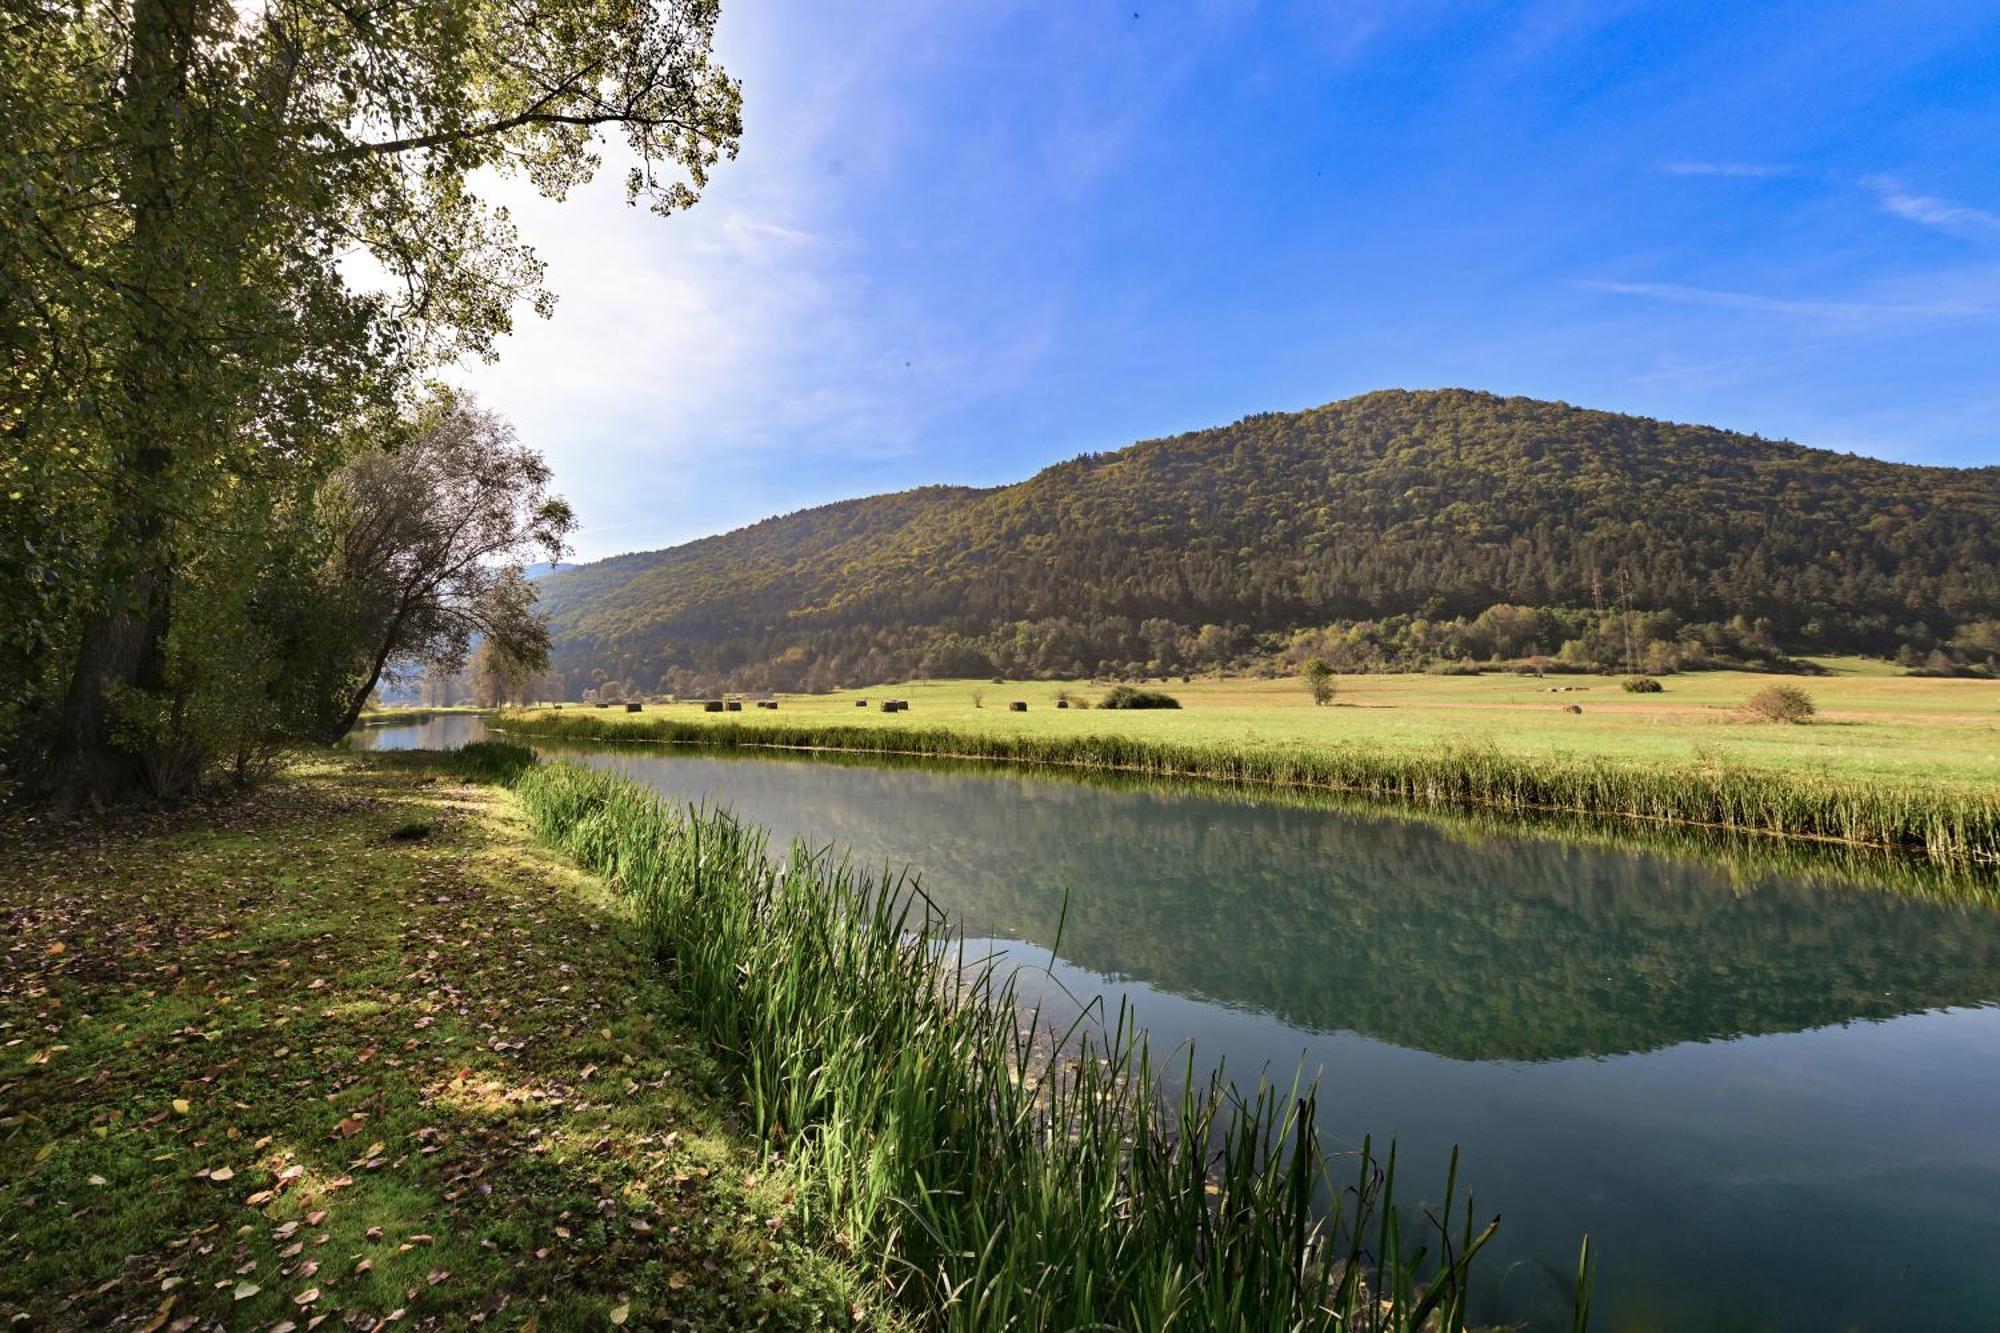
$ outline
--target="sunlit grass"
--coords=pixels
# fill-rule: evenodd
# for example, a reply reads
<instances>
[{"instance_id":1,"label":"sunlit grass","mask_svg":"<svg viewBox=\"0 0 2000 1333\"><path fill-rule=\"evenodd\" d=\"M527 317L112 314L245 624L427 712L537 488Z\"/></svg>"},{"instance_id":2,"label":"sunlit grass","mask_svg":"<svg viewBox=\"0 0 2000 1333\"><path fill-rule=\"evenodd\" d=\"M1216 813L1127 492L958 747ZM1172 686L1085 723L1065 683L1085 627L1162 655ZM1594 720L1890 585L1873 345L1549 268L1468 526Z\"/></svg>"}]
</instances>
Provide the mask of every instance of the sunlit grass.
<instances>
[{"instance_id":1,"label":"sunlit grass","mask_svg":"<svg viewBox=\"0 0 2000 1333\"><path fill-rule=\"evenodd\" d=\"M1745 720L1740 704L1772 679L1738 672L1672 677L1662 695L1626 694L1609 678L1381 677L1342 687L1348 707L1317 708L1296 682L1218 682L1174 687L1182 709L1138 712L1053 708L1058 686L927 682L895 687L913 703L909 714L877 715L836 698L784 699L779 710L714 717L672 704L638 714L577 710L509 713L502 725L523 735L735 746L773 746L1014 761L1172 777L1194 777L1339 791L1433 807L1481 807L1518 814L1568 813L1840 842L1917 853L1941 860L1983 860L2000 855L2000 755L2000 687L1988 682L1852 676L1808 680L1823 712L1810 726L1760 724ZM1868 724L1929 755L1926 768L1880 764L1840 739L1865 724L1841 720L1893 697L1904 710ZM1036 694L1023 714L994 702ZM1364 720L1375 712L1407 719L1389 725ZM1561 711L1577 699L1587 700L1581 715Z\"/></svg>"}]
</instances>

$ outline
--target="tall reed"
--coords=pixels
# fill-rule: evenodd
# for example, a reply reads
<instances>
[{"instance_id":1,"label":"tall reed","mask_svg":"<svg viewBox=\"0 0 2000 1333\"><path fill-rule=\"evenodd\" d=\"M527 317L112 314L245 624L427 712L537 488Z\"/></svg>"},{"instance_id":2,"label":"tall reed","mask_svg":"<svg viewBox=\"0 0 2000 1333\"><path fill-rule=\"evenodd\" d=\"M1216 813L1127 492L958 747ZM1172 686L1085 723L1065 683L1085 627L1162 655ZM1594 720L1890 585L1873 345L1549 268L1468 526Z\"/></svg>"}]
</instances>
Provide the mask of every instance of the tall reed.
<instances>
[{"instance_id":1,"label":"tall reed","mask_svg":"<svg viewBox=\"0 0 2000 1333\"><path fill-rule=\"evenodd\" d=\"M562 763L525 770L515 785L537 833L627 894L650 942L682 981L706 1033L742 1076L755 1128L794 1171L808 1218L880 1262L880 1276L931 1323L950 1329L1418 1330L1464 1327L1470 1265L1492 1232L1458 1194L1454 1159L1442 1206L1412 1239L1394 1202L1395 1154L1337 1159L1317 1137L1314 1092L1267 1085L1241 1094L1218 1073L1197 1078L1192 1054L1167 1078L1125 1010L1101 1025L1054 1030L1033 1012L1024 1024L1014 980L994 963L967 964L946 920L911 882L875 877L800 844L773 858L762 833L719 813L672 808L627 779Z\"/></svg>"},{"instance_id":2,"label":"tall reed","mask_svg":"<svg viewBox=\"0 0 2000 1333\"><path fill-rule=\"evenodd\" d=\"M655 741L725 748L789 748L983 759L1341 791L1435 807L1483 807L1511 813L1566 812L1831 841L1915 853L1941 861L2000 861L2000 793L1848 779L1701 763L1638 765L1580 756L1523 756L1488 745L1455 745L1408 752L1358 744L1332 744L1299 751L1248 749L1215 742L1182 742L1099 733L1079 736L1017 735L934 727L868 726L790 722L762 726L653 717L624 724L595 718L516 715L502 724L510 731L561 738Z\"/></svg>"}]
</instances>

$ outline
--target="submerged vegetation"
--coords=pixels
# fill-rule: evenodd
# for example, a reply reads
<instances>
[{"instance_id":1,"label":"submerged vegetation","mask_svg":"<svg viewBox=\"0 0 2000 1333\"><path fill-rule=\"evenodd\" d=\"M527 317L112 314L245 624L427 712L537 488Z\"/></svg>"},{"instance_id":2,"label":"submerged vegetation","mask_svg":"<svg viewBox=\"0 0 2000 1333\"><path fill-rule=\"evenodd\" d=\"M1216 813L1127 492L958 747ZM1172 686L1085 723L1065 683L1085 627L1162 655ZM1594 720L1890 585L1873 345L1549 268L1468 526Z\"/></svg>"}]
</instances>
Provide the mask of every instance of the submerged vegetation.
<instances>
[{"instance_id":1,"label":"submerged vegetation","mask_svg":"<svg viewBox=\"0 0 2000 1333\"><path fill-rule=\"evenodd\" d=\"M1044 1031L1036 1014L1023 1025L1012 982L989 963L965 960L940 913L908 882L881 881L800 845L774 860L761 834L722 814L672 809L634 782L561 763L527 769L514 788L541 836L614 882L680 981L706 1034L744 1076L754 1128L787 1159L807 1213L880 1263L882 1279L944 1328L1096 1327L1242 1329L1407 1329L1464 1326L1470 1264L1492 1232L1457 1194L1456 1163L1422 1235L1407 1237L1394 1201L1395 1153L1337 1164L1315 1134L1313 1094L1264 1086L1244 1096L1217 1077L1181 1080L1178 1097L1161 1100L1160 1069L1125 1012L1096 1030Z\"/></svg>"},{"instance_id":2,"label":"submerged vegetation","mask_svg":"<svg viewBox=\"0 0 2000 1333\"><path fill-rule=\"evenodd\" d=\"M1575 813L1843 843L1914 853L1945 862L2000 859L2000 793L1691 762L1640 766L1589 756L1515 754L1487 744L1448 744L1400 751L1364 744L1329 743L1306 749L1256 749L1221 741L1184 741L1114 734L1019 734L949 726L847 725L814 722L710 723L655 715L606 723L593 715L510 715L506 726L523 734L601 740L642 740L730 748L793 748L997 760L1340 791L1434 807L1473 806L1520 814Z\"/></svg>"}]
</instances>

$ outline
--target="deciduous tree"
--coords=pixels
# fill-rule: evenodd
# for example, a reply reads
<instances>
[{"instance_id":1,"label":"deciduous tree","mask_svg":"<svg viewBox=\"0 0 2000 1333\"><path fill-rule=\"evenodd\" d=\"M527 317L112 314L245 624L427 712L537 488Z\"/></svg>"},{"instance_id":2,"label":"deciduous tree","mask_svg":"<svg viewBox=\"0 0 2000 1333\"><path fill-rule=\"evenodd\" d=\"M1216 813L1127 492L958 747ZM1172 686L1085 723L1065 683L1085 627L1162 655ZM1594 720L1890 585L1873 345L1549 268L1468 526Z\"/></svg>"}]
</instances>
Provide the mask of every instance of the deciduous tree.
<instances>
[{"instance_id":1,"label":"deciduous tree","mask_svg":"<svg viewBox=\"0 0 2000 1333\"><path fill-rule=\"evenodd\" d=\"M328 0L19 0L0 26L0 349L6 356L0 422L10 457L0 494L11 497L0 568L7 604L33 601L31 622L12 636L61 660L67 681L0 708L46 717L45 773L66 797L113 797L139 779L139 758L120 745L122 707L143 695L172 708L177 693L168 648L180 584L208 551L203 526L220 510L252 523L270 508L253 497L331 472L359 415L401 403L424 367L490 351L521 302L547 309L541 266L475 184L510 174L557 198L593 175L603 135L619 134L632 152L627 194L663 213L687 206L739 135L739 89L710 59L716 0L455 0L358 5Z\"/></svg>"}]
</instances>

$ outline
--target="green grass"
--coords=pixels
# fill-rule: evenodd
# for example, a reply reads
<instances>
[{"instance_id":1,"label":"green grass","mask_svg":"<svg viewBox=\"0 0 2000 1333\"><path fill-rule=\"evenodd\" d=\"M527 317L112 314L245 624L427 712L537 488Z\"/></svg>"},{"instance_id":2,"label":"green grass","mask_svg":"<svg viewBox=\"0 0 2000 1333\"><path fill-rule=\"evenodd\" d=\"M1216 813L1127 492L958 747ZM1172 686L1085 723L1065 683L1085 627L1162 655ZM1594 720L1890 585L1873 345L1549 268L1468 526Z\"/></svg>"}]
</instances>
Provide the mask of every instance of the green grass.
<instances>
[{"instance_id":1,"label":"green grass","mask_svg":"<svg viewBox=\"0 0 2000 1333\"><path fill-rule=\"evenodd\" d=\"M878 882L800 844L774 861L760 834L721 814L672 809L639 785L604 772L558 764L527 769L516 788L539 834L621 889L694 1007L705 1032L746 1081L753 1125L778 1152L809 1216L881 1265L882 1279L931 1324L945 1328L1409 1329L1462 1327L1471 1262L1484 1240L1469 1199L1460 1214L1454 1161L1435 1222L1406 1240L1393 1199L1396 1157L1332 1162L1315 1136L1313 1094L1182 1079L1180 1095L1161 1099L1160 1071L1124 1013L1093 1031L1044 1032L1033 1015L1023 1024L1011 983L983 966L962 967L949 926L910 885Z\"/></svg>"},{"instance_id":2,"label":"green grass","mask_svg":"<svg viewBox=\"0 0 2000 1333\"><path fill-rule=\"evenodd\" d=\"M1152 740L1224 744L1279 755L1359 742L1396 752L1425 750L1445 743L1492 745L1504 753L1526 757L1584 757L1636 764L1711 762L1815 776L1908 780L1928 786L1988 791L2000 784L2000 681L1909 678L1890 664L1859 658L1818 659L1832 674L1816 678L1724 670L1664 676L1662 694L1626 694L1617 675L1451 677L1417 674L1338 677L1334 703L1316 708L1299 679L1201 679L1163 684L1181 709L1111 715L1053 706L1059 690L1097 700L1111 687L1080 682L919 681L816 696L782 696L778 710L726 715L732 723L781 726L802 720L857 726L942 726L1001 736L1070 737L1102 733ZM1740 709L1749 696L1774 683L1796 683L1814 697L1821 715L1808 726L1777 726L1746 721ZM648 704L642 714L563 710L623 723L665 716L700 718L697 706ZM886 715L854 707L854 699L892 695L910 701L908 714ZM1027 701L1026 713L1009 713L1008 701Z\"/></svg>"},{"instance_id":3,"label":"green grass","mask_svg":"<svg viewBox=\"0 0 2000 1333\"><path fill-rule=\"evenodd\" d=\"M1056 692L1103 694L1071 683L914 682L892 688L911 705L909 713L885 715L853 705L879 691L783 699L778 710L711 717L684 705L652 705L643 714L535 711L507 714L503 725L529 734L598 739L642 739L725 746L773 745L996 759L1339 790L1432 806L1474 805L1515 813L1564 812L1832 841L1915 852L1941 860L1986 860L2000 852L2000 684L1886 676L1857 663L1829 662L1832 675L1802 681L1821 711L1808 726L1747 721L1741 705L1775 678L1736 671L1673 676L1660 694L1624 693L1616 677L1410 676L1343 678L1335 705L1317 708L1298 681L1199 681L1170 687L1181 709L1135 712L1054 708ZM1006 708L1016 698L1030 704L1023 714Z\"/></svg>"},{"instance_id":4,"label":"green grass","mask_svg":"<svg viewBox=\"0 0 2000 1333\"><path fill-rule=\"evenodd\" d=\"M631 1327L803 1329L901 1325L857 1266L818 1245L782 1178L773 1176L674 982L659 969L620 899L533 843L513 798L425 758L333 755L235 803L70 827L18 817L0 831L0 903L11 930L0 996L0 1318L29 1327L309 1327L370 1327L402 1308L405 1328L605 1329L620 1310ZM507 768L495 746L451 765Z\"/></svg>"}]
</instances>

